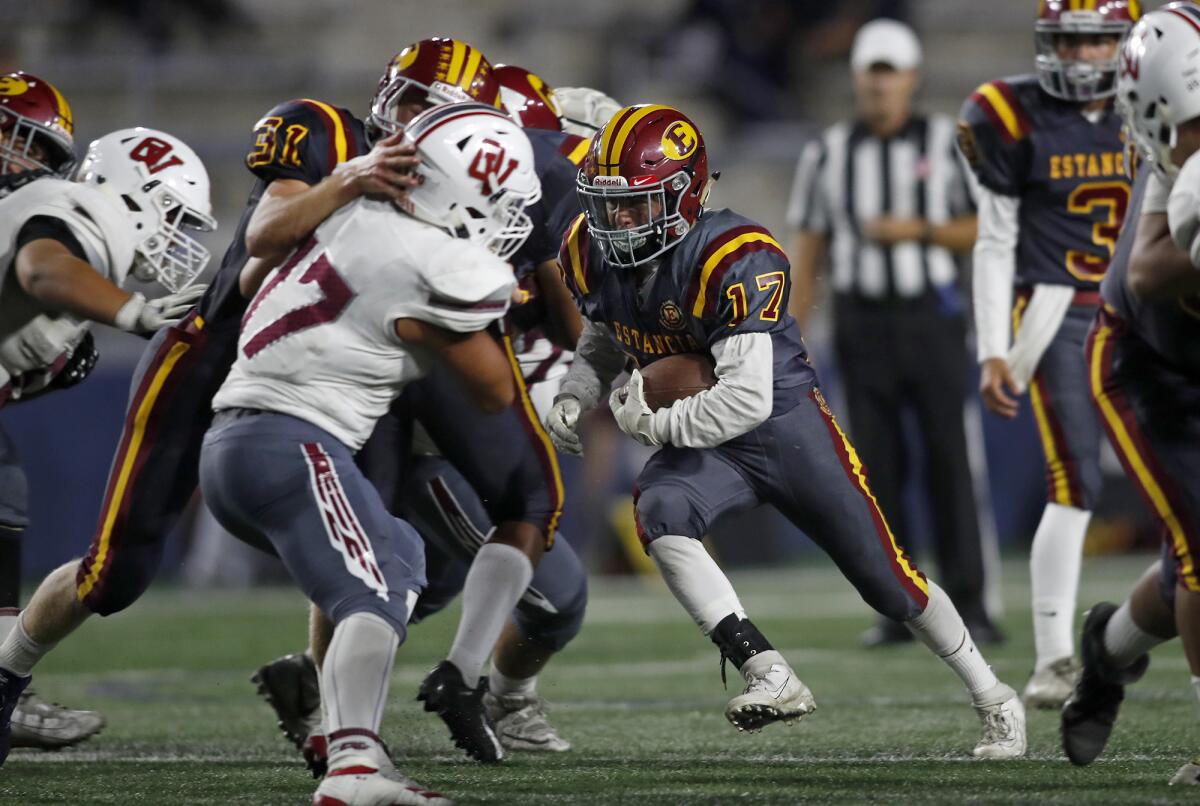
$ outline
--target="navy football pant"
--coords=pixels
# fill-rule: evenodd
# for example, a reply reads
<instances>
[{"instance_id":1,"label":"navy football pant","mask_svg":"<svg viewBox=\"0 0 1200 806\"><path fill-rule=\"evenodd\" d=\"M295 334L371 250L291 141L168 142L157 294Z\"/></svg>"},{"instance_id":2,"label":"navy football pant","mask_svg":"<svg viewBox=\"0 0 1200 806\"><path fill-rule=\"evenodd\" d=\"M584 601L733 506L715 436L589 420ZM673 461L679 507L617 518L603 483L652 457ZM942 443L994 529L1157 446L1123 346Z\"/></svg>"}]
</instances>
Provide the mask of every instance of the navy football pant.
<instances>
[{"instance_id":1,"label":"navy football pant","mask_svg":"<svg viewBox=\"0 0 1200 806\"><path fill-rule=\"evenodd\" d=\"M350 449L329 433L309 423L287 415L243 409L220 412L204 439L200 462L200 484L208 505L219 522L236 536L257 547L270 543L304 594L336 624L355 612L370 612L386 620L405 639L410 595L419 593L426 583L423 545L413 526L389 514L379 494L357 467Z\"/></svg>"},{"instance_id":2,"label":"navy football pant","mask_svg":"<svg viewBox=\"0 0 1200 806\"><path fill-rule=\"evenodd\" d=\"M866 471L852 445L839 427L818 389L814 389L789 412L774 416L752 431L710 450L665 446L650 459L640 474L635 489L635 514L640 537L645 545L666 534L702 539L717 518L762 504L771 504L820 546L871 607L888 618L904 622L922 613L929 599L926 579L898 546L868 486Z\"/></svg>"},{"instance_id":3,"label":"navy football pant","mask_svg":"<svg viewBox=\"0 0 1200 806\"><path fill-rule=\"evenodd\" d=\"M21 568L21 536L28 523L28 486L26 476L14 445L0 424L0 609L17 607L19 603Z\"/></svg>"},{"instance_id":4,"label":"navy football pant","mask_svg":"<svg viewBox=\"0 0 1200 806\"><path fill-rule=\"evenodd\" d=\"M411 620L416 622L442 610L461 592L471 561L492 530L492 524L478 496L462 476L441 456L414 456L405 473L406 484L401 515L416 527L425 542L429 583L419 600ZM555 550L545 553L529 585L512 616L523 635L549 650L560 651L577 635L582 625L587 599L586 574L574 550L560 535L554 542Z\"/></svg>"},{"instance_id":5,"label":"navy football pant","mask_svg":"<svg viewBox=\"0 0 1200 806\"><path fill-rule=\"evenodd\" d=\"M1088 370L1084 355L1084 346L1096 312L1095 305L1083 303L1072 304L1052 341L1040 360L1029 388L1030 398L1046 463L1047 497L1048 502L1085 510L1092 510L1098 501L1103 481L1100 466L1101 427L1089 391ZM1014 315L1014 331L1019 328L1022 313L1030 295L1026 292L1018 294Z\"/></svg>"},{"instance_id":6,"label":"navy football pant","mask_svg":"<svg viewBox=\"0 0 1200 806\"><path fill-rule=\"evenodd\" d=\"M1091 370L1091 393L1110 441L1124 467L1160 527L1173 561L1163 563L1187 590L1200 591L1200 449L1200 379L1190 378L1169 365L1148 345L1128 329L1125 323L1113 313L1101 310L1087 343L1087 360Z\"/></svg>"}]
</instances>

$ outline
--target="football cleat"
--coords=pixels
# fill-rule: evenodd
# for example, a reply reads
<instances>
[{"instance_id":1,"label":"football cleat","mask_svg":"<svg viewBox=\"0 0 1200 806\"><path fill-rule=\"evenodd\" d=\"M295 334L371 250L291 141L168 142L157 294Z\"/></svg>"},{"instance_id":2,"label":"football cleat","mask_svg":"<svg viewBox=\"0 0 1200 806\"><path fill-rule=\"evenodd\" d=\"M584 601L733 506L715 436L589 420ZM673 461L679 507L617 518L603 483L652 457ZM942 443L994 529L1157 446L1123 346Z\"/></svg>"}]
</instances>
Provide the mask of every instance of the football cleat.
<instances>
[{"instance_id":1,"label":"football cleat","mask_svg":"<svg viewBox=\"0 0 1200 806\"><path fill-rule=\"evenodd\" d=\"M258 694L266 700L276 714L278 727L295 747L303 753L307 766L317 779L325 773L325 747L318 674L312 658L304 652L284 656L260 667L250 680L256 685Z\"/></svg>"},{"instance_id":2,"label":"football cleat","mask_svg":"<svg viewBox=\"0 0 1200 806\"><path fill-rule=\"evenodd\" d=\"M350 759L349 763L329 772L321 782L312 799L313 806L453 806L453 801L438 793L427 789L393 769L378 767L364 759Z\"/></svg>"},{"instance_id":3,"label":"football cleat","mask_svg":"<svg viewBox=\"0 0 1200 806\"><path fill-rule=\"evenodd\" d=\"M417 699L423 702L425 711L436 713L448 727L455 745L466 752L472 758L485 764L501 761L505 753L485 712L482 700L486 685L486 678L481 679L480 684L474 688L468 687L458 669L448 660L444 660L426 676L420 687Z\"/></svg>"},{"instance_id":4,"label":"football cleat","mask_svg":"<svg viewBox=\"0 0 1200 806\"><path fill-rule=\"evenodd\" d=\"M69 709L57 704L44 701L30 688L21 693L11 716L11 747L16 748L33 748L45 750L56 750L77 744L99 733L105 725L104 717L97 712Z\"/></svg>"},{"instance_id":5,"label":"football cleat","mask_svg":"<svg viewBox=\"0 0 1200 806\"><path fill-rule=\"evenodd\" d=\"M483 695L483 705L488 719L494 724L496 733L502 746L510 750L520 750L554 752L563 752L571 749L571 744L560 736L547 719L544 699L535 694L531 695L509 694L496 696L489 691Z\"/></svg>"},{"instance_id":6,"label":"football cleat","mask_svg":"<svg viewBox=\"0 0 1200 806\"><path fill-rule=\"evenodd\" d=\"M1104 655L1103 639L1106 626L1117 606L1111 603L1099 603L1091 608L1085 616L1081 637L1082 668L1078 681L1063 707L1061 718L1061 733L1064 752L1072 763L1082 766L1091 763L1102 753L1114 726L1124 694L1124 686L1139 680L1149 665L1149 655L1144 655L1127 669L1119 670L1111 668Z\"/></svg>"},{"instance_id":7,"label":"football cleat","mask_svg":"<svg viewBox=\"0 0 1200 806\"><path fill-rule=\"evenodd\" d=\"M1169 781L1169 785L1200 785L1200 756L1182 766Z\"/></svg>"},{"instance_id":8,"label":"football cleat","mask_svg":"<svg viewBox=\"0 0 1200 806\"><path fill-rule=\"evenodd\" d=\"M1047 667L1032 674L1023 691L1022 700L1026 706L1044 710L1061 709L1078 680L1081 666L1073 657L1065 657L1054 662Z\"/></svg>"},{"instance_id":9,"label":"football cleat","mask_svg":"<svg viewBox=\"0 0 1200 806\"><path fill-rule=\"evenodd\" d=\"M12 732L11 720L14 711L18 704L21 695L30 683L31 678L27 676L22 677L4 669L0 669L0 766L4 763L11 748Z\"/></svg>"},{"instance_id":10,"label":"football cleat","mask_svg":"<svg viewBox=\"0 0 1200 806\"><path fill-rule=\"evenodd\" d=\"M817 710L811 691L799 679L779 652L772 650L754 656L745 662L741 670L747 684L742 694L731 699L725 709L726 718L740 731L756 732L775 722L793 723Z\"/></svg>"},{"instance_id":11,"label":"football cleat","mask_svg":"<svg viewBox=\"0 0 1200 806\"><path fill-rule=\"evenodd\" d=\"M974 705L983 727L981 738L971 753L977 758L991 760L1001 760L1022 757L1026 752L1027 746L1025 709L1015 690L1001 682L979 702Z\"/></svg>"}]
</instances>

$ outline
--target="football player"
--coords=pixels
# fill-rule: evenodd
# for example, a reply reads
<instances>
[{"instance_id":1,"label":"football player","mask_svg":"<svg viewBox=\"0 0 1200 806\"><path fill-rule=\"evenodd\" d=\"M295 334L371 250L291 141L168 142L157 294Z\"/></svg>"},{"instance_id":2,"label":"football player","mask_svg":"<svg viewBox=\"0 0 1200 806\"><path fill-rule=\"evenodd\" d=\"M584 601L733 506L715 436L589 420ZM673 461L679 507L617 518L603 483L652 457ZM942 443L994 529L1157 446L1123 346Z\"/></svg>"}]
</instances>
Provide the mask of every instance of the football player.
<instances>
[{"instance_id":1,"label":"football player","mask_svg":"<svg viewBox=\"0 0 1200 806\"><path fill-rule=\"evenodd\" d=\"M989 410L1007 419L1017 416L1019 395L1028 389L1047 466L1048 500L1032 543L1030 562L1036 661L1023 695L1028 706L1059 708L1077 676L1072 630L1084 537L1103 480L1099 466L1100 426L1087 392L1087 371L1083 359L1083 343L1099 304L1098 282L1103 278L1130 199L1119 117L1113 107L1118 43L1140 15L1138 0L1043 0L1036 21L1037 73L982 84L963 104L958 145L978 180L978 236L974 251L974 302L983 402Z\"/></svg>"},{"instance_id":2,"label":"football player","mask_svg":"<svg viewBox=\"0 0 1200 806\"><path fill-rule=\"evenodd\" d=\"M1094 605L1085 617L1081 638L1083 671L1061 715L1063 746L1072 763L1088 764L1101 754L1113 728L1126 686L1138 680L1148 667L1150 650L1177 634L1181 637L1196 692L1200 694L1200 487L1200 318L1200 99L1194 93L1194 74L1200 66L1200 8L1191 2L1171 4L1142 18L1123 45L1117 101L1135 142L1151 167L1139 171L1130 212L1102 287L1104 303L1086 344L1092 395L1113 448L1159 524L1164 538L1162 561L1140 580L1129 598L1119 607L1107 602ZM1184 765L1170 781L1174 784L1200 784L1200 758Z\"/></svg>"},{"instance_id":3,"label":"football player","mask_svg":"<svg viewBox=\"0 0 1200 806\"><path fill-rule=\"evenodd\" d=\"M73 183L50 175L22 185L0 202L0 278L12 273L15 282L4 281L0 309L0 400L18 401L82 381L97 359L86 327L93 321L147 336L180 320L205 288L190 284L208 263L209 253L187 231L211 231L216 225L210 215L209 182L203 165L187 145L165 133L141 128L116 131L92 143ZM18 746L60 747L86 738L101 729L104 720L92 712L74 712L22 698L37 651L29 634L37 629L36 611L5 611L6 636L0 651L0 764L8 754L11 729ZM24 478L7 437L0 431L3 483L0 487L0 513L5 523L25 524ZM142 280L155 280L172 293L152 301L120 288L130 273ZM33 84L38 79L19 73L5 78ZM64 107L58 116L70 121ZM25 153L37 152L26 144Z\"/></svg>"},{"instance_id":4,"label":"football player","mask_svg":"<svg viewBox=\"0 0 1200 806\"><path fill-rule=\"evenodd\" d=\"M1015 692L996 678L979 653L949 597L915 568L897 545L867 485L865 469L825 403L794 319L787 312L789 267L783 250L767 230L731 211L704 208L711 180L704 140L694 123L679 111L659 104L624 107L594 138L577 181L584 212L571 225L559 257L585 323L575 358L546 424L560 448L578 453L582 446L575 429L581 412L598 404L628 359L640 368L679 352L712 358L717 380L713 387L652 412L646 404L639 370L608 399L619 428L643 444L662 446L649 460L636 481L635 514L640 537L678 601L745 679L745 689L728 703L725 716L740 730L758 730L773 722L798 720L815 710L813 695L747 615L732 586L700 542L716 518L761 504L773 505L821 546L867 602L884 616L903 622L963 679L984 728L973 755L1001 760L1025 754L1025 711Z\"/></svg>"},{"instance_id":5,"label":"football player","mask_svg":"<svg viewBox=\"0 0 1200 806\"><path fill-rule=\"evenodd\" d=\"M394 657L425 579L423 543L411 525L393 516L353 459L404 385L437 361L454 373L478 407L497 413L515 400L510 358L485 329L506 312L516 282L507 261L533 229L524 208L541 196L531 148L521 129L499 110L485 104L460 104L427 110L406 125L405 138L416 146L425 179L398 209L391 201L357 200L332 215L263 285L246 312L234 365L212 404L216 414L201 453L200 480L207 502L223 526L253 545L268 540L308 598L336 625L321 671L328 744L328 772L313 798L314 806L363 806L449 803L396 772L378 735Z\"/></svg>"},{"instance_id":6,"label":"football player","mask_svg":"<svg viewBox=\"0 0 1200 806\"><path fill-rule=\"evenodd\" d=\"M506 484L505 463L528 452L528 438L508 414L488 415L475 411L457 390L455 379L434 377L412 384L406 391L397 417L383 421L363 450L368 477L385 491L393 487L386 478L399 475L403 481L394 496L393 510L412 522L426 543L428 584L410 618L416 623L441 610L462 591L474 556L495 526L478 489L498 488L495 481L473 486L466 477L490 476ZM459 709L441 708L473 756L493 761L492 728L477 717L486 714L502 749L560 752L571 746L549 722L535 684L542 667L574 638L582 623L587 594L585 572L568 542L555 538L556 549L543 557L508 621L504 610L485 630L466 619L451 651L451 663L476 666L456 676L476 680L489 651L496 650L486 687L463 687ZM557 251L566 227L578 210L574 176L587 144L582 138L563 134L550 87L530 70L510 65L493 70L504 106L531 140L543 197L529 210L534 232L512 259L520 288L507 328L528 396L540 416L548 409L571 357L568 348L578 335L579 315L558 271ZM311 655L323 656L328 630L318 632L309 655L291 654L261 667L255 678L275 710L286 735L302 750L311 769L318 775L323 765L324 731L320 719L317 673ZM402 473L396 473L395 431L405 432L400 420L417 418L414 455L407 458ZM536 491L545 480L518 480L522 490ZM439 443L446 442L454 462L442 455ZM421 425L428 425L438 436L433 440ZM444 690L434 696L447 700L454 696Z\"/></svg>"}]
</instances>

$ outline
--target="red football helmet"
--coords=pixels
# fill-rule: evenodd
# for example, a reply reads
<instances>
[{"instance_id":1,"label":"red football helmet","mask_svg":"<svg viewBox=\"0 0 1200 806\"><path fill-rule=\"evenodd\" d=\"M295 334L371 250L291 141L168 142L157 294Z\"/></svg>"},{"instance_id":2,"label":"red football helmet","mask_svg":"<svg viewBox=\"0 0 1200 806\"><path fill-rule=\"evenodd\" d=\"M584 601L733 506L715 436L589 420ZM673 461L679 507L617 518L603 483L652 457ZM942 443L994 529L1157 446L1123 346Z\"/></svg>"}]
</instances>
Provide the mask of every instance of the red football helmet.
<instances>
[{"instance_id":1,"label":"red football helmet","mask_svg":"<svg viewBox=\"0 0 1200 806\"><path fill-rule=\"evenodd\" d=\"M474 101L500 108L500 86L493 74L492 66L479 50L462 41L448 38L432 38L420 41L405 48L393 58L384 74L372 99L367 120L369 133L375 138L399 132L415 112L401 111L401 107L412 104L427 108L443 104Z\"/></svg>"},{"instance_id":2,"label":"red football helmet","mask_svg":"<svg viewBox=\"0 0 1200 806\"><path fill-rule=\"evenodd\" d=\"M1057 52L1061 38L1075 36L1111 36L1119 40L1125 36L1142 15L1139 0L1041 0L1035 28L1036 64L1040 84L1047 93L1064 100L1081 102L1110 97L1116 93L1118 58L1116 47L1110 60L1096 61L1077 59L1063 60Z\"/></svg>"},{"instance_id":3,"label":"red football helmet","mask_svg":"<svg viewBox=\"0 0 1200 806\"><path fill-rule=\"evenodd\" d=\"M66 177L76 164L73 143L73 118L67 101L52 84L27 73L15 72L0 76L0 176L39 170L48 171Z\"/></svg>"},{"instance_id":4,"label":"red football helmet","mask_svg":"<svg viewBox=\"0 0 1200 806\"><path fill-rule=\"evenodd\" d=\"M602 246L608 259L617 265L631 267L645 263L667 252L682 240L703 211L710 180L706 150L702 136L693 122L678 110L662 105L638 105L622 108L594 137L577 179L577 188L591 234Z\"/></svg>"},{"instance_id":5,"label":"red football helmet","mask_svg":"<svg viewBox=\"0 0 1200 806\"><path fill-rule=\"evenodd\" d=\"M502 103L512 118L522 127L555 131L562 131L561 111L553 95L553 89L539 76L524 68L513 65L496 65L493 74L499 83Z\"/></svg>"}]
</instances>

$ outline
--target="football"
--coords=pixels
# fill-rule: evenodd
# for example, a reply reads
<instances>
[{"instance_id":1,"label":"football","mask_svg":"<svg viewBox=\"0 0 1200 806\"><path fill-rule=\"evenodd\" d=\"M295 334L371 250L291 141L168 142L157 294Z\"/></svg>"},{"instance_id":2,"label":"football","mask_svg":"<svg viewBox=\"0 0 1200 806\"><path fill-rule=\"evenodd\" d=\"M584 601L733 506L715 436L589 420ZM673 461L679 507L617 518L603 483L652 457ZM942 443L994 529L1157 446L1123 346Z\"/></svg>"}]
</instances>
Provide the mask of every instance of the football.
<instances>
[{"instance_id":1,"label":"football","mask_svg":"<svg viewBox=\"0 0 1200 806\"><path fill-rule=\"evenodd\" d=\"M647 404L652 411L669 406L678 400L686 398L712 387L717 381L714 371L714 364L710 356L692 353L685 353L664 358L650 364L640 370L644 383L643 390Z\"/></svg>"}]
</instances>

